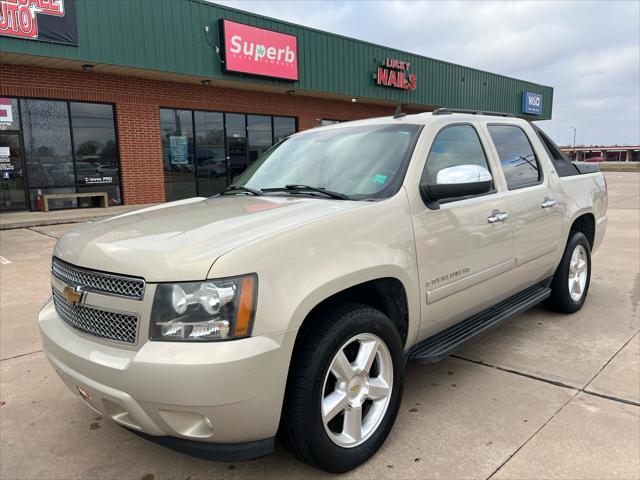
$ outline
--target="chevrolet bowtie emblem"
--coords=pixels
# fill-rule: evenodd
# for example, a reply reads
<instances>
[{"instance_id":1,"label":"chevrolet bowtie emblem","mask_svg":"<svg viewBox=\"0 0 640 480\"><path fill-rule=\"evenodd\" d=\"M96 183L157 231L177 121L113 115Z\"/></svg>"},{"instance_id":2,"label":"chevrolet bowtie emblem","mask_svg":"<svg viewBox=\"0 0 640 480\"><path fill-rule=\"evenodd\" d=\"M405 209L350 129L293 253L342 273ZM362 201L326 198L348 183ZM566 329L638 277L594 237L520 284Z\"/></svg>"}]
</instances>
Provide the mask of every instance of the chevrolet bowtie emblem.
<instances>
[{"instance_id":1,"label":"chevrolet bowtie emblem","mask_svg":"<svg viewBox=\"0 0 640 480\"><path fill-rule=\"evenodd\" d=\"M69 304L76 305L82 303L83 299L85 293L79 285L74 288L69 286L65 286L62 293L64 297Z\"/></svg>"}]
</instances>

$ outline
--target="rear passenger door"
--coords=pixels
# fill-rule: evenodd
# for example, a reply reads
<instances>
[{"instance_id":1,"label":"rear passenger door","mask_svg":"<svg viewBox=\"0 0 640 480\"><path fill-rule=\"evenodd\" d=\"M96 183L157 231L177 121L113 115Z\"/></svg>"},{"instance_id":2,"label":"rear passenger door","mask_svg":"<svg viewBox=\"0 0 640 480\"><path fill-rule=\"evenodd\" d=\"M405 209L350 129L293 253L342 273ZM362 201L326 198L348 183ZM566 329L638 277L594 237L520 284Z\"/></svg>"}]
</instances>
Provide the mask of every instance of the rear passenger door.
<instances>
[{"instance_id":1,"label":"rear passenger door","mask_svg":"<svg viewBox=\"0 0 640 480\"><path fill-rule=\"evenodd\" d=\"M515 263L514 286L525 288L553 274L557 250L562 247L559 243L562 221L554 192L550 184L551 178L548 161L544 162L535 153L529 136L521 126L513 124L490 124L486 126L501 165L508 190L507 194L509 219L512 228ZM530 132L532 139L535 132Z\"/></svg>"}]
</instances>

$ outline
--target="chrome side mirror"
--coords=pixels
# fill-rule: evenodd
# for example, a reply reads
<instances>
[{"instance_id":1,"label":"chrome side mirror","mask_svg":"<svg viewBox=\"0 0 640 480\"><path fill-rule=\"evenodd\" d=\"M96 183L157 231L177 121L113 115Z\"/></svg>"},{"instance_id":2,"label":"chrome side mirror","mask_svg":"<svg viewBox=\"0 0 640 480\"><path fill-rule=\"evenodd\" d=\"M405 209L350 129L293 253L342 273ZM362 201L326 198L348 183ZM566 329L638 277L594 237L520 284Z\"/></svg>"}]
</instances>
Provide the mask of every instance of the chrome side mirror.
<instances>
[{"instance_id":1,"label":"chrome side mirror","mask_svg":"<svg viewBox=\"0 0 640 480\"><path fill-rule=\"evenodd\" d=\"M445 168L439 171L436 178L436 183L421 183L420 188L422 197L430 208L437 208L435 204L439 200L449 198L455 198L473 195L478 195L490 192L493 185L493 180L490 172L483 166L471 164L465 164Z\"/></svg>"},{"instance_id":2,"label":"chrome side mirror","mask_svg":"<svg viewBox=\"0 0 640 480\"><path fill-rule=\"evenodd\" d=\"M483 166L471 164L467 164L465 165L459 165L446 168L439 171L437 175L436 182L437 185L470 184L475 183L490 182L492 181L492 177L489 171Z\"/></svg>"}]
</instances>

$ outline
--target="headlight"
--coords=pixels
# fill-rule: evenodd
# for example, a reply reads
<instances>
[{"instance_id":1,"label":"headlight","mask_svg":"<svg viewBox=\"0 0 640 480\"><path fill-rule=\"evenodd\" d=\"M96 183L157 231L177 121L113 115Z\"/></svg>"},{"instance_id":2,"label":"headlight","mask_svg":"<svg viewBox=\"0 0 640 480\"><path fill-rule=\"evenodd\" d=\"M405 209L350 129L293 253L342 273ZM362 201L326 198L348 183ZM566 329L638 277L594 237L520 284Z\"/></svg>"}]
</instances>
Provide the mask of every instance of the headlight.
<instances>
[{"instance_id":1,"label":"headlight","mask_svg":"<svg viewBox=\"0 0 640 480\"><path fill-rule=\"evenodd\" d=\"M157 286L152 309L150 335L151 340L174 341L209 341L245 337L250 336L257 296L257 277L254 273L245 276L200 282L161 284Z\"/></svg>"}]
</instances>

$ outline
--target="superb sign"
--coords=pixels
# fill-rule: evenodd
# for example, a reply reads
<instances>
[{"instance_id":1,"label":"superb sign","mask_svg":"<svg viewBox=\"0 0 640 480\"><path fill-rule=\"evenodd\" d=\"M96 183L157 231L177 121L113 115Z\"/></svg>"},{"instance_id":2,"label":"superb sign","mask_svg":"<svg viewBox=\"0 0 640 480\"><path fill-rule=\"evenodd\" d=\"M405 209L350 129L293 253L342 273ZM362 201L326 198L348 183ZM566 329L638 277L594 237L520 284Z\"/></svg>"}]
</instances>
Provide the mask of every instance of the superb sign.
<instances>
[{"instance_id":1,"label":"superb sign","mask_svg":"<svg viewBox=\"0 0 640 480\"><path fill-rule=\"evenodd\" d=\"M24 39L63 43L77 45L77 33L75 7L75 0L0 0L0 35Z\"/></svg>"},{"instance_id":2,"label":"superb sign","mask_svg":"<svg viewBox=\"0 0 640 480\"><path fill-rule=\"evenodd\" d=\"M245 73L291 80L298 80L297 47L297 37L290 35L263 29L226 20L222 20L221 25L222 38L224 47L224 67L226 71Z\"/></svg>"},{"instance_id":3,"label":"superb sign","mask_svg":"<svg viewBox=\"0 0 640 480\"><path fill-rule=\"evenodd\" d=\"M542 102L543 98L542 95L529 92L523 92L522 97L522 113L536 115L542 115Z\"/></svg>"}]
</instances>

